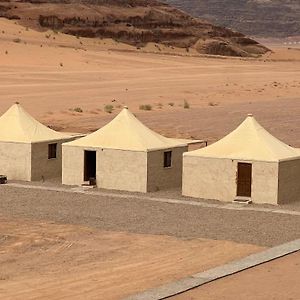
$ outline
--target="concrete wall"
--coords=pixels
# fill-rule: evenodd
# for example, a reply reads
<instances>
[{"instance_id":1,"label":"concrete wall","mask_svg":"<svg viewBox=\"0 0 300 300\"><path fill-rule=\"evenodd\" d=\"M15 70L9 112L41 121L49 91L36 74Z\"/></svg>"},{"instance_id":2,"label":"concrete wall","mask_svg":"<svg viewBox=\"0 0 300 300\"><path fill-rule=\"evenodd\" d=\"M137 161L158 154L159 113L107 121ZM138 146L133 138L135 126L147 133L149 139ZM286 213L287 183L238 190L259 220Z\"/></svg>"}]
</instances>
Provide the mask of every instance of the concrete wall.
<instances>
[{"instance_id":1,"label":"concrete wall","mask_svg":"<svg viewBox=\"0 0 300 300\"><path fill-rule=\"evenodd\" d=\"M64 145L62 147L62 183L68 185L81 185L83 182L84 178L84 151L85 150L80 147L75 147Z\"/></svg>"},{"instance_id":2,"label":"concrete wall","mask_svg":"<svg viewBox=\"0 0 300 300\"><path fill-rule=\"evenodd\" d=\"M73 139L68 139L62 140L52 141L37 143L33 143L31 149L31 165L32 163L31 172L31 180L41 180L42 178L46 179L60 177L62 176L62 143L72 140ZM57 154L56 158L48 159L48 145L53 143L57 143Z\"/></svg>"},{"instance_id":3,"label":"concrete wall","mask_svg":"<svg viewBox=\"0 0 300 300\"><path fill-rule=\"evenodd\" d=\"M97 150L97 183L98 187L107 189L124 190L128 191L145 192L147 191L147 152L138 152L107 149L102 150Z\"/></svg>"},{"instance_id":4,"label":"concrete wall","mask_svg":"<svg viewBox=\"0 0 300 300\"><path fill-rule=\"evenodd\" d=\"M148 152L147 159L147 191L154 191L171 188L177 187L181 187L182 181L182 163L183 153L188 151L188 147L180 147L176 148L154 151ZM172 166L168 168L164 168L164 151L172 151Z\"/></svg>"},{"instance_id":5,"label":"concrete wall","mask_svg":"<svg viewBox=\"0 0 300 300\"><path fill-rule=\"evenodd\" d=\"M184 156L183 161L183 174L182 191L183 195L193 197L207 199L214 199L224 201L233 201L236 195L236 164L234 161L226 159L218 159Z\"/></svg>"},{"instance_id":6,"label":"concrete wall","mask_svg":"<svg viewBox=\"0 0 300 300\"><path fill-rule=\"evenodd\" d=\"M278 162L253 162L252 173L252 198L253 203L257 203L276 204L278 203Z\"/></svg>"},{"instance_id":7,"label":"concrete wall","mask_svg":"<svg viewBox=\"0 0 300 300\"><path fill-rule=\"evenodd\" d=\"M18 143L0 142L0 174L8 176L8 180L19 180L30 181L31 177L31 145L26 143Z\"/></svg>"},{"instance_id":8,"label":"concrete wall","mask_svg":"<svg viewBox=\"0 0 300 300\"><path fill-rule=\"evenodd\" d=\"M232 201L236 198L237 188L236 184L237 168L237 163L242 161L227 159L205 158L198 157L184 156L183 163L183 195L199 198L220 200L221 201ZM252 195L251 200L255 203L264 203L277 204L278 180L278 163L256 162L252 162Z\"/></svg>"},{"instance_id":9,"label":"concrete wall","mask_svg":"<svg viewBox=\"0 0 300 300\"><path fill-rule=\"evenodd\" d=\"M62 164L63 168L62 173L62 183L68 185L81 185L84 181L84 150L92 150L96 151L96 176L97 186L100 188L110 189L131 191L146 192L147 182L147 153L143 152L123 151L119 150L95 148L86 147L86 148L63 145L63 155Z\"/></svg>"},{"instance_id":10,"label":"concrete wall","mask_svg":"<svg viewBox=\"0 0 300 300\"><path fill-rule=\"evenodd\" d=\"M279 188L278 203L281 204L288 203L296 201L300 201L300 158L295 160L283 161L279 163Z\"/></svg>"}]
</instances>

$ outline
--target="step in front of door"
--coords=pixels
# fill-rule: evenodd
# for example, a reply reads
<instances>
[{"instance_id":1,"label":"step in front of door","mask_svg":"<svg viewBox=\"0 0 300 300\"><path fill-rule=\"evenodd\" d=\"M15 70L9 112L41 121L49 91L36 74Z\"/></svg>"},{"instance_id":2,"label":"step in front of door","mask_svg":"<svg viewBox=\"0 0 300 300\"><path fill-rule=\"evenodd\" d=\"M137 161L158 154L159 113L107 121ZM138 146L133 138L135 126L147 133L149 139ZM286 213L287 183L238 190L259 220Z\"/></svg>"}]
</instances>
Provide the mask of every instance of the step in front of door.
<instances>
[{"instance_id":1,"label":"step in front of door","mask_svg":"<svg viewBox=\"0 0 300 300\"><path fill-rule=\"evenodd\" d=\"M239 196L235 198L233 202L238 203L247 204L251 204L252 202L251 198L247 197L243 197Z\"/></svg>"}]
</instances>

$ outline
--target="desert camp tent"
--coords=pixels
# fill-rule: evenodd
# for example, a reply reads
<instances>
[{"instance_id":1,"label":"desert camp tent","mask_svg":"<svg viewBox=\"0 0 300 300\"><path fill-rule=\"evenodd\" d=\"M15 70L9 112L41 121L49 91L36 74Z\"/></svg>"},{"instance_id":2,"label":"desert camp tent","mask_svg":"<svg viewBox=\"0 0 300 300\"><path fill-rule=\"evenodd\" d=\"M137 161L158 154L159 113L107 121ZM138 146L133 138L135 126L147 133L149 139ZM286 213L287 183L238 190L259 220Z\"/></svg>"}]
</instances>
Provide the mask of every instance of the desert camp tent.
<instances>
[{"instance_id":1,"label":"desert camp tent","mask_svg":"<svg viewBox=\"0 0 300 300\"><path fill-rule=\"evenodd\" d=\"M6 175L8 179L15 180L23 180L27 181L44 179L61 176L61 143L75 139L73 137L57 132L45 126L36 120L23 109L20 104L16 103L5 113L0 118L0 174Z\"/></svg>"},{"instance_id":2,"label":"desert camp tent","mask_svg":"<svg viewBox=\"0 0 300 300\"><path fill-rule=\"evenodd\" d=\"M277 204L300 200L300 151L282 142L273 136L260 125L258 123L252 115L248 115L244 122L236 129L227 136L210 146L193 151L184 154L183 165L183 195L200 198L221 200L221 201L248 200L258 203L264 203Z\"/></svg>"},{"instance_id":3,"label":"desert camp tent","mask_svg":"<svg viewBox=\"0 0 300 300\"><path fill-rule=\"evenodd\" d=\"M112 121L102 128L91 134L77 140L63 144L63 175L62 180L63 184L72 185L80 185L92 178L95 178L97 186L101 188L143 192L152 191L172 187L181 186L182 170L182 154L187 151L188 143L193 141L173 139L164 137L151 130L144 125L125 107Z\"/></svg>"}]
</instances>

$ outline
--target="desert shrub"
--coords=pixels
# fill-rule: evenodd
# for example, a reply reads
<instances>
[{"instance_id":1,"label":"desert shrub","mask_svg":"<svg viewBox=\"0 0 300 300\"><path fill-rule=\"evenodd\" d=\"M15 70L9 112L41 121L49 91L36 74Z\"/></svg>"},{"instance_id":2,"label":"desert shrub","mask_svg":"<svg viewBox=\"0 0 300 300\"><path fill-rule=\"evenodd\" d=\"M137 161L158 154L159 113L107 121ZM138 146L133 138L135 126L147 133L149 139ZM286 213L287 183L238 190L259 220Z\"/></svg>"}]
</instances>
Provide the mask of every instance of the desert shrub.
<instances>
[{"instance_id":1,"label":"desert shrub","mask_svg":"<svg viewBox=\"0 0 300 300\"><path fill-rule=\"evenodd\" d=\"M143 105L145 104L141 105L140 104L139 109L142 110L151 111L152 110L152 106L148 104Z\"/></svg>"},{"instance_id":2,"label":"desert shrub","mask_svg":"<svg viewBox=\"0 0 300 300\"><path fill-rule=\"evenodd\" d=\"M168 105L172 107L174 106L174 102L169 102Z\"/></svg>"},{"instance_id":3,"label":"desert shrub","mask_svg":"<svg viewBox=\"0 0 300 300\"><path fill-rule=\"evenodd\" d=\"M19 43L21 42L21 39L19 38L16 38L12 40L14 41L12 42Z\"/></svg>"},{"instance_id":4,"label":"desert shrub","mask_svg":"<svg viewBox=\"0 0 300 300\"><path fill-rule=\"evenodd\" d=\"M81 113L84 111L79 107L77 107L73 109L75 112Z\"/></svg>"},{"instance_id":5,"label":"desert shrub","mask_svg":"<svg viewBox=\"0 0 300 300\"><path fill-rule=\"evenodd\" d=\"M60 66L63 67L63 63L61 62L60 61Z\"/></svg>"},{"instance_id":6,"label":"desert shrub","mask_svg":"<svg viewBox=\"0 0 300 300\"><path fill-rule=\"evenodd\" d=\"M218 106L218 103L214 102L209 102L208 105L211 106Z\"/></svg>"},{"instance_id":7,"label":"desert shrub","mask_svg":"<svg viewBox=\"0 0 300 300\"><path fill-rule=\"evenodd\" d=\"M104 110L104 111L108 113L112 113L114 108L113 105L107 104L109 105L105 105Z\"/></svg>"},{"instance_id":8,"label":"desert shrub","mask_svg":"<svg viewBox=\"0 0 300 300\"><path fill-rule=\"evenodd\" d=\"M184 109L189 109L190 107L190 105L187 100L184 100L184 104L183 105Z\"/></svg>"},{"instance_id":9,"label":"desert shrub","mask_svg":"<svg viewBox=\"0 0 300 300\"><path fill-rule=\"evenodd\" d=\"M46 34L45 36L48 40L51 36L50 34Z\"/></svg>"}]
</instances>

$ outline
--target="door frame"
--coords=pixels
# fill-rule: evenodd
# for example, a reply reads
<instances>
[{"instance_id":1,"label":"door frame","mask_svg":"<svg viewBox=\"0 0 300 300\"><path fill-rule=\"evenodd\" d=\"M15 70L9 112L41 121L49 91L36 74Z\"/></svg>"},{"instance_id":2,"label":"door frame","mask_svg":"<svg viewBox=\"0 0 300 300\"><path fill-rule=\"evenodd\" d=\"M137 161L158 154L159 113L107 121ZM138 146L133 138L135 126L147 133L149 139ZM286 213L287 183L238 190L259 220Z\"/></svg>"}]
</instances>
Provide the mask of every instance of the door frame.
<instances>
[{"instance_id":1,"label":"door frame","mask_svg":"<svg viewBox=\"0 0 300 300\"><path fill-rule=\"evenodd\" d=\"M236 171L236 197L239 198L244 198L251 199L252 195L252 191L253 175L253 162L249 161L239 161L237 162ZM239 195L239 165L246 165L250 166L250 175L251 173L250 180L250 195Z\"/></svg>"},{"instance_id":2,"label":"door frame","mask_svg":"<svg viewBox=\"0 0 300 300\"><path fill-rule=\"evenodd\" d=\"M87 168L88 170L87 165L87 153L91 153L91 152L95 153L95 176L94 176L96 179L97 169L97 152L96 150L92 150L84 149L84 158L83 173L83 177L84 181L89 181L91 177L87 178L88 177L87 174L88 173Z\"/></svg>"}]
</instances>

